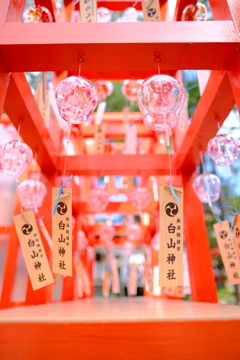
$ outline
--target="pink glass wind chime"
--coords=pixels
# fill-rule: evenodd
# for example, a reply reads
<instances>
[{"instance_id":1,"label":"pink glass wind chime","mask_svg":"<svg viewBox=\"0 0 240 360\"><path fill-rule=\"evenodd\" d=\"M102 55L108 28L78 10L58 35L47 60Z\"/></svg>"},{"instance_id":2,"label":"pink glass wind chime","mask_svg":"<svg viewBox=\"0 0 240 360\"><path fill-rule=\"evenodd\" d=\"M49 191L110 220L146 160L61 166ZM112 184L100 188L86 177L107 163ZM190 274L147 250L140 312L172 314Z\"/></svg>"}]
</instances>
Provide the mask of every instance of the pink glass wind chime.
<instances>
[{"instance_id":1,"label":"pink glass wind chime","mask_svg":"<svg viewBox=\"0 0 240 360\"><path fill-rule=\"evenodd\" d=\"M185 92L183 86L175 79L167 75L162 75L158 74L150 77L143 81L138 91L138 105L143 117L144 124L153 131L165 131L166 137L166 143L169 147L169 130L175 126L177 122L179 114L183 106L185 98Z\"/></svg>"},{"instance_id":2,"label":"pink glass wind chime","mask_svg":"<svg viewBox=\"0 0 240 360\"><path fill-rule=\"evenodd\" d=\"M181 21L206 21L207 19L207 9L205 5L201 3L196 3L198 4L191 4L185 7L182 13Z\"/></svg>"}]
</instances>

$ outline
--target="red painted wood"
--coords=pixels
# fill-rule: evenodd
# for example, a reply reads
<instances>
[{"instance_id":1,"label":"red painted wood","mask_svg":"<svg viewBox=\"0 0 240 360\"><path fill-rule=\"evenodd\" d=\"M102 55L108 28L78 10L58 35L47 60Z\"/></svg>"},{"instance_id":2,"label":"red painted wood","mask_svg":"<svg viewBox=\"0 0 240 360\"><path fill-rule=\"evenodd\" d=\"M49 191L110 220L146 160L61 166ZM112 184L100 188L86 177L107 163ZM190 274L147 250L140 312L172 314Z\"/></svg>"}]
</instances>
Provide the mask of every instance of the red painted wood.
<instances>
[{"instance_id":1,"label":"red painted wood","mask_svg":"<svg viewBox=\"0 0 240 360\"><path fill-rule=\"evenodd\" d=\"M218 125L216 119L219 119L220 126L224 121L233 107L235 102L228 77L226 71L213 71L210 77L207 85L194 113L190 126L189 126L185 137L177 153L175 160L175 166L186 169L194 169L200 163L200 151L205 151L208 141L218 132Z\"/></svg>"},{"instance_id":2,"label":"red painted wood","mask_svg":"<svg viewBox=\"0 0 240 360\"><path fill-rule=\"evenodd\" d=\"M210 5L214 20L229 20L233 21L238 29L239 31L240 29L240 21L239 17L240 7L240 2L235 0L220 0L222 1L214 0L209 0Z\"/></svg>"},{"instance_id":3,"label":"red painted wood","mask_svg":"<svg viewBox=\"0 0 240 360\"><path fill-rule=\"evenodd\" d=\"M68 156L66 175L80 175L89 176L96 175L100 176L111 175L167 175L169 174L169 159L168 154L153 154L131 155L107 155L78 155ZM64 164L65 156L59 156L59 160L57 165L59 173L62 171ZM177 165L172 168L173 175L178 173L179 169L178 165L174 160L175 156L171 154L172 163Z\"/></svg>"},{"instance_id":4,"label":"red painted wood","mask_svg":"<svg viewBox=\"0 0 240 360\"><path fill-rule=\"evenodd\" d=\"M9 0L11 1L7 0L6 1L7 4L9 1L9 5L5 21L8 22L22 22L22 19L26 0Z\"/></svg>"},{"instance_id":5,"label":"red painted wood","mask_svg":"<svg viewBox=\"0 0 240 360\"><path fill-rule=\"evenodd\" d=\"M5 63L4 65L4 60L1 55L1 52L0 55L0 120L1 118L2 112L8 87L10 79L10 74L7 70Z\"/></svg>"},{"instance_id":6,"label":"red painted wood","mask_svg":"<svg viewBox=\"0 0 240 360\"><path fill-rule=\"evenodd\" d=\"M11 296L13 291L14 282L16 273L19 247L19 242L15 228L14 224L12 223L7 227L6 232L9 236L7 254L4 267L3 279L2 286L1 295L0 308L7 308L12 306ZM14 207L14 212L19 213L20 211L20 205L18 200L17 200Z\"/></svg>"},{"instance_id":7,"label":"red painted wood","mask_svg":"<svg viewBox=\"0 0 240 360\"><path fill-rule=\"evenodd\" d=\"M96 356L100 359L109 359L113 357L117 360L125 359L130 360L154 360L158 359L165 360L177 360L182 359L186 360L219 359L225 360L238 358L239 351L236 345L240 342L239 320L220 321L216 320L204 321L171 321L153 322L89 323L22 323L0 324L0 351L3 359L16 359L16 353L19 359L30 360L68 359L77 360L82 357L89 360L95 360Z\"/></svg>"},{"instance_id":8,"label":"red painted wood","mask_svg":"<svg viewBox=\"0 0 240 360\"><path fill-rule=\"evenodd\" d=\"M182 176L184 191L184 218L185 222L184 225L185 243L187 251L191 288L191 297L192 301L207 302L213 303L218 301L217 299L216 286L213 271L212 261L210 253L210 249L207 231L204 216L203 208L202 204L197 197L192 187L192 182L196 174L189 171L185 170L182 172Z\"/></svg>"},{"instance_id":9,"label":"red painted wood","mask_svg":"<svg viewBox=\"0 0 240 360\"><path fill-rule=\"evenodd\" d=\"M166 70L189 69L227 69L238 45L239 38L233 23L228 21L215 21L213 22L176 22L122 23L118 22L112 23L45 23L41 24L11 23L5 23L0 39L1 50L8 64L10 71L18 72L25 71L51 71L78 70L78 64L77 60L80 54L84 54L85 61L83 66L83 70L90 71L94 70L102 71L103 75L105 71L130 71L158 70L153 56L156 51L160 53L162 58L161 69ZM184 56L178 55L184 52Z\"/></svg>"},{"instance_id":10,"label":"red painted wood","mask_svg":"<svg viewBox=\"0 0 240 360\"><path fill-rule=\"evenodd\" d=\"M42 172L48 175L54 171L56 160L56 154L57 150L55 149L46 126L42 118L28 83L23 73L16 73L11 76L5 100L4 109L15 127L18 128L19 122L19 118L23 120L20 133L23 140L32 148L33 152L38 152L38 164L41 166Z\"/></svg>"}]
</instances>

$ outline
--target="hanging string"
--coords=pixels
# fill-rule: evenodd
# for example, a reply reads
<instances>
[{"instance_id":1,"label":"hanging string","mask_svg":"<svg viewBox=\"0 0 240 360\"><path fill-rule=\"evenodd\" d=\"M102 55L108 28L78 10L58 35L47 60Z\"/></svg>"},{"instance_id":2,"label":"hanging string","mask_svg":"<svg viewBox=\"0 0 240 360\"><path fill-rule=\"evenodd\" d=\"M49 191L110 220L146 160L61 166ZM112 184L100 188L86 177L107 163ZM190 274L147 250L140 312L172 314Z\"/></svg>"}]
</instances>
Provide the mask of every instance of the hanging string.
<instances>
[{"instance_id":1,"label":"hanging string","mask_svg":"<svg viewBox=\"0 0 240 360\"><path fill-rule=\"evenodd\" d=\"M168 158L169 160L169 166L170 178L170 182L169 186L174 197L177 202L179 202L179 199L174 189L172 182L173 178L172 177L172 167L171 160L170 151L170 147L169 149L167 145Z\"/></svg>"},{"instance_id":2,"label":"hanging string","mask_svg":"<svg viewBox=\"0 0 240 360\"><path fill-rule=\"evenodd\" d=\"M83 56L80 56L77 60L79 64L78 71L78 75L80 78L81 69L81 65L84 61L84 60Z\"/></svg>"},{"instance_id":3,"label":"hanging string","mask_svg":"<svg viewBox=\"0 0 240 360\"><path fill-rule=\"evenodd\" d=\"M81 63L79 62L78 76L80 77L81 69Z\"/></svg>"}]
</instances>

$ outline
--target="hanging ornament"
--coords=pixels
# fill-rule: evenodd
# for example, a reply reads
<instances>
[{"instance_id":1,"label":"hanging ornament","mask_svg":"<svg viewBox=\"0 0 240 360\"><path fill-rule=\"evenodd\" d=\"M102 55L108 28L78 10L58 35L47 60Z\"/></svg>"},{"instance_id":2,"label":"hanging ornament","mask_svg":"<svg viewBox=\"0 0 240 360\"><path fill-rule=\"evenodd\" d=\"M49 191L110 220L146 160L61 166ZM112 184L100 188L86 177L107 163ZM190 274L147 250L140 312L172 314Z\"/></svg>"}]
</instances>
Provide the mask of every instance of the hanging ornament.
<instances>
[{"instance_id":1,"label":"hanging ornament","mask_svg":"<svg viewBox=\"0 0 240 360\"><path fill-rule=\"evenodd\" d=\"M137 20L138 15L137 10L133 7L129 7L125 9L122 16L122 21L125 22L136 22Z\"/></svg>"},{"instance_id":2,"label":"hanging ornament","mask_svg":"<svg viewBox=\"0 0 240 360\"><path fill-rule=\"evenodd\" d=\"M196 5L191 4L185 7L182 13L181 21L203 21L207 20L207 9L205 5L201 3L197 3Z\"/></svg>"},{"instance_id":3,"label":"hanging ornament","mask_svg":"<svg viewBox=\"0 0 240 360\"><path fill-rule=\"evenodd\" d=\"M139 90L141 83L142 85L143 80L133 80L127 79L126 81L125 79L122 87L121 90L123 94L128 100L133 101L137 101L138 99L138 95L137 97L138 91Z\"/></svg>"},{"instance_id":4,"label":"hanging ornament","mask_svg":"<svg viewBox=\"0 0 240 360\"><path fill-rule=\"evenodd\" d=\"M157 131L166 131L166 141L169 146L169 136L168 131L176 125L178 118L178 116L184 104L185 94L183 86L174 78L166 75L155 75L146 79L141 85L138 92L138 102L139 108L143 116L143 120L145 125L152 130Z\"/></svg>"},{"instance_id":5,"label":"hanging ornament","mask_svg":"<svg viewBox=\"0 0 240 360\"><path fill-rule=\"evenodd\" d=\"M237 161L238 157L239 147L239 143L238 139L233 137L233 136L226 134L220 134L222 135L218 135L209 141L207 148L207 151L209 155L217 166L227 166L231 165Z\"/></svg>"},{"instance_id":6,"label":"hanging ornament","mask_svg":"<svg viewBox=\"0 0 240 360\"><path fill-rule=\"evenodd\" d=\"M92 211L97 212L103 212L106 208L109 202L109 196L107 192L105 190L96 188L89 191L86 197L87 202Z\"/></svg>"},{"instance_id":7,"label":"hanging ornament","mask_svg":"<svg viewBox=\"0 0 240 360\"><path fill-rule=\"evenodd\" d=\"M7 175L16 176L20 176L31 162L33 158L33 154L31 149L28 145L21 141L17 140L4 141L0 146L0 170L3 174Z\"/></svg>"},{"instance_id":8,"label":"hanging ornament","mask_svg":"<svg viewBox=\"0 0 240 360\"><path fill-rule=\"evenodd\" d=\"M26 10L25 17L25 22L30 23L38 23L49 22L53 22L53 20L52 16L50 12L46 7L39 5L35 5L30 7Z\"/></svg>"},{"instance_id":9,"label":"hanging ornament","mask_svg":"<svg viewBox=\"0 0 240 360\"><path fill-rule=\"evenodd\" d=\"M192 185L194 190L200 201L204 203L208 203L210 207L212 207L212 203L218 200L220 196L221 187L221 183L219 177L213 174L211 174L203 173L195 178Z\"/></svg>"},{"instance_id":10,"label":"hanging ornament","mask_svg":"<svg viewBox=\"0 0 240 360\"><path fill-rule=\"evenodd\" d=\"M104 100L109 96L112 94L114 88L112 82L103 80L99 80L94 83L94 86L97 92L99 102Z\"/></svg>"},{"instance_id":11,"label":"hanging ornament","mask_svg":"<svg viewBox=\"0 0 240 360\"><path fill-rule=\"evenodd\" d=\"M31 209L36 210L41 207L44 199L47 193L47 191L46 187L42 181L31 179L27 179L19 184L17 190L19 199L22 207L26 209Z\"/></svg>"},{"instance_id":12,"label":"hanging ornament","mask_svg":"<svg viewBox=\"0 0 240 360\"><path fill-rule=\"evenodd\" d=\"M115 227L111 225L104 225L100 228L99 233L100 238L108 247L113 245L112 241L116 233Z\"/></svg>"},{"instance_id":13,"label":"hanging ornament","mask_svg":"<svg viewBox=\"0 0 240 360\"><path fill-rule=\"evenodd\" d=\"M138 224L131 224L126 227L126 235L130 242L131 241L136 242L142 240L143 236L142 229Z\"/></svg>"},{"instance_id":14,"label":"hanging ornament","mask_svg":"<svg viewBox=\"0 0 240 360\"><path fill-rule=\"evenodd\" d=\"M110 10L104 7L101 7L97 9L97 18L98 22L110 22L112 14L111 16L111 14Z\"/></svg>"},{"instance_id":15,"label":"hanging ornament","mask_svg":"<svg viewBox=\"0 0 240 360\"><path fill-rule=\"evenodd\" d=\"M151 200L151 194L149 190L145 187L144 187L139 186L134 188L129 192L128 197L128 198L131 204L137 209L138 209L140 217L142 214L142 210L148 206Z\"/></svg>"},{"instance_id":16,"label":"hanging ornament","mask_svg":"<svg viewBox=\"0 0 240 360\"><path fill-rule=\"evenodd\" d=\"M97 93L92 83L88 80L82 77L71 76L61 81L58 85L55 92L55 96L60 115L63 119L69 123L76 124L81 124L86 122L89 118L97 105L98 98Z\"/></svg>"}]
</instances>

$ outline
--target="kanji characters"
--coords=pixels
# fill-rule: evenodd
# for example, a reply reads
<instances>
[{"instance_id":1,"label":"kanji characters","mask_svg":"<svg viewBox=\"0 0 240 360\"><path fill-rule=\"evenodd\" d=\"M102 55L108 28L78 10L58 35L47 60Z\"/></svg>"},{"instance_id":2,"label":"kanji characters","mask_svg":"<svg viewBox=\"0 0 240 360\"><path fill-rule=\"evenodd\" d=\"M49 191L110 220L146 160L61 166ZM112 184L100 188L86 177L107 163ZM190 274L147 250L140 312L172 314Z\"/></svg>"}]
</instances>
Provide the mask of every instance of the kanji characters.
<instances>
[{"instance_id":1,"label":"kanji characters","mask_svg":"<svg viewBox=\"0 0 240 360\"><path fill-rule=\"evenodd\" d=\"M59 268L63 270L66 270L65 265L66 265L64 261L65 260L60 260L59 264Z\"/></svg>"},{"instance_id":2,"label":"kanji characters","mask_svg":"<svg viewBox=\"0 0 240 360\"><path fill-rule=\"evenodd\" d=\"M174 254L172 253L173 254L168 254L167 261L170 265L171 261L172 263L173 264L176 258Z\"/></svg>"},{"instance_id":3,"label":"kanji characters","mask_svg":"<svg viewBox=\"0 0 240 360\"><path fill-rule=\"evenodd\" d=\"M175 248L176 244L177 243L173 242L173 241L170 237L170 243L171 244L167 243L167 247L170 248Z\"/></svg>"},{"instance_id":4,"label":"kanji characters","mask_svg":"<svg viewBox=\"0 0 240 360\"><path fill-rule=\"evenodd\" d=\"M174 224L171 223L168 227L168 233L173 233L174 235L176 227L172 225Z\"/></svg>"},{"instance_id":5,"label":"kanji characters","mask_svg":"<svg viewBox=\"0 0 240 360\"><path fill-rule=\"evenodd\" d=\"M59 247L58 253L60 256L64 256L66 252L67 251L63 248L65 247Z\"/></svg>"},{"instance_id":6,"label":"kanji characters","mask_svg":"<svg viewBox=\"0 0 240 360\"><path fill-rule=\"evenodd\" d=\"M176 279L174 276L176 275L173 269L171 270L169 270L167 274L167 277L166 278L170 280Z\"/></svg>"},{"instance_id":7,"label":"kanji characters","mask_svg":"<svg viewBox=\"0 0 240 360\"><path fill-rule=\"evenodd\" d=\"M41 266L42 266L41 262L38 261L34 263L34 269L39 270L41 270Z\"/></svg>"},{"instance_id":8,"label":"kanji characters","mask_svg":"<svg viewBox=\"0 0 240 360\"><path fill-rule=\"evenodd\" d=\"M41 272L38 276L38 281L41 282L45 281L46 279L44 274L42 273Z\"/></svg>"}]
</instances>

